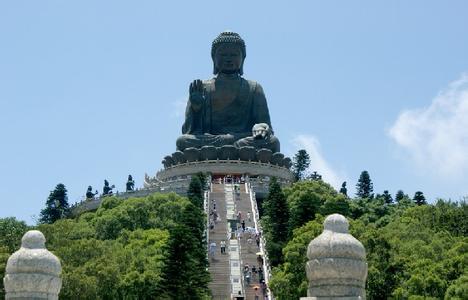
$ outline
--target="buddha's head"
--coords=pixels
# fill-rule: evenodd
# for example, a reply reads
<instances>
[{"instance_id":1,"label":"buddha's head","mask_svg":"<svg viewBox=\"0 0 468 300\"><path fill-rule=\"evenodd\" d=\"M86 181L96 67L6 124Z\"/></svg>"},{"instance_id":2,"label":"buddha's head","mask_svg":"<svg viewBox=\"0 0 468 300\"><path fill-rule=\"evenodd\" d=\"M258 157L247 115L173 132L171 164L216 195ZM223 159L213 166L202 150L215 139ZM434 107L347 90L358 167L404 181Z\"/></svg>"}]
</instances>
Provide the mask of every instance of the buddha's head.
<instances>
[{"instance_id":1,"label":"buddha's head","mask_svg":"<svg viewBox=\"0 0 468 300\"><path fill-rule=\"evenodd\" d=\"M246 50L244 41L239 34L230 31L222 32L222 33L216 37L212 44L211 56L212 56L214 67L213 73L216 74L220 73L229 74L236 74L243 75L243 63L246 56Z\"/></svg>"}]
</instances>

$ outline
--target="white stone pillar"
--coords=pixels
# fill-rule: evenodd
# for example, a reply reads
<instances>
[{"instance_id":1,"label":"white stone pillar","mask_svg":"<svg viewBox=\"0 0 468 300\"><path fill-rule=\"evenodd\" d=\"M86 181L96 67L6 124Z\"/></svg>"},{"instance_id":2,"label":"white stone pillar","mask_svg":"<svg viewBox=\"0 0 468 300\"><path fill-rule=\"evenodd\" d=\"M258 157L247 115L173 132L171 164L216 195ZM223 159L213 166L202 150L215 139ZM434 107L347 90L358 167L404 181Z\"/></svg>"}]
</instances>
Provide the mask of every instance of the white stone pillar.
<instances>
[{"instance_id":1,"label":"white stone pillar","mask_svg":"<svg viewBox=\"0 0 468 300\"><path fill-rule=\"evenodd\" d=\"M60 291L62 282L60 277L61 269L61 265L59 259L45 248L45 237L40 231L32 230L23 235L21 248L10 256L7 263L4 281L4 285L6 294L5 299L58 299L58 295Z\"/></svg>"},{"instance_id":2,"label":"white stone pillar","mask_svg":"<svg viewBox=\"0 0 468 300\"><path fill-rule=\"evenodd\" d=\"M367 274L367 266L365 250L362 244L356 239L348 233L349 224L345 217L339 214L334 214L327 217L324 222L324 231L318 237L311 241L308 247L307 256L309 260L306 265L307 277L309 281L308 293L308 297L301 298L301 300L350 300L365 299L365 285Z\"/></svg>"}]
</instances>

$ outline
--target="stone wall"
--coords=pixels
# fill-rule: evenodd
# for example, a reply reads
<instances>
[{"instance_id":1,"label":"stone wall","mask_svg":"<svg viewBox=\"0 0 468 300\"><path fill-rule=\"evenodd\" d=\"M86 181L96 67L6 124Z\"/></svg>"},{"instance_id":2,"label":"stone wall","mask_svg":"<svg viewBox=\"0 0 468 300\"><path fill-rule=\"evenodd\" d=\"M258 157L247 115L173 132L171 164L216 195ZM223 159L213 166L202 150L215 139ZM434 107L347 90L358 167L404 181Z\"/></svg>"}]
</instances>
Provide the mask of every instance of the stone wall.
<instances>
[{"instance_id":1,"label":"stone wall","mask_svg":"<svg viewBox=\"0 0 468 300\"><path fill-rule=\"evenodd\" d=\"M155 186L149 188L145 188L130 192L116 193L111 195L120 199L126 199L136 197L144 197L154 193L169 193L173 192L182 196L186 196L190 180L189 178L184 180L178 180L174 182L169 182L161 183ZM105 198L110 196L103 196L99 197L96 197L92 199L86 199L80 202L74 204L71 208L72 215L75 216L79 215L85 212L97 210Z\"/></svg>"}]
</instances>

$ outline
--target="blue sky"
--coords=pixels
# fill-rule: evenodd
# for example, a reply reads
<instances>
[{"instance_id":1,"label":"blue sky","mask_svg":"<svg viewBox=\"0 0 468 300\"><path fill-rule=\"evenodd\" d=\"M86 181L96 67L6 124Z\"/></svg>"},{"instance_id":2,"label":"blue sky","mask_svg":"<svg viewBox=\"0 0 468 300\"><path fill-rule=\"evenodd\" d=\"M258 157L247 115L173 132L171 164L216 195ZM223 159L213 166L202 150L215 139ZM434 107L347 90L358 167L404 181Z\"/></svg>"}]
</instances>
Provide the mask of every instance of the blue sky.
<instances>
[{"instance_id":1,"label":"blue sky","mask_svg":"<svg viewBox=\"0 0 468 300\"><path fill-rule=\"evenodd\" d=\"M2 139L0 150L0 217L13 216L33 224L49 193L57 183L64 183L68 189L70 202L79 201L89 184L101 192L104 178L123 190L127 175L132 174L140 187L145 173L152 175L161 167L161 158L175 150L175 140L180 134L189 83L194 79L211 77L210 45L216 35L227 29L240 33L248 45L243 77L261 82L267 97L273 126L282 144L282 152L291 155L304 146L312 155L311 171L316 170L335 186L346 180L351 194L361 170L368 170L378 194L387 188L393 195L399 188L411 195L421 189L430 202L439 197L456 200L468 195L468 5L466 1L240 1L233 2L214 1L2 1L0 6L0 132Z\"/></svg>"}]
</instances>

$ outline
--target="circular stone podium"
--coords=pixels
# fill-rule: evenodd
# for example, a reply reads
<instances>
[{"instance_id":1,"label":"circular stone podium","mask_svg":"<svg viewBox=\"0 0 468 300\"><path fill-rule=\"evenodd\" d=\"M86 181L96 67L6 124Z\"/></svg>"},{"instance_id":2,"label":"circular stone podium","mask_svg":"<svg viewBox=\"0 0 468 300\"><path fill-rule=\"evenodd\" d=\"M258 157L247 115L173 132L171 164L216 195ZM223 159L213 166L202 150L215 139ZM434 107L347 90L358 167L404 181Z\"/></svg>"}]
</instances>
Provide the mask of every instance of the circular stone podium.
<instances>
[{"instance_id":1,"label":"circular stone podium","mask_svg":"<svg viewBox=\"0 0 468 300\"><path fill-rule=\"evenodd\" d=\"M249 177L262 176L275 177L282 181L286 181L289 182L293 180L293 173L287 168L282 166L274 165L270 163L255 162L251 161L231 160L208 160L204 161L199 161L182 163L174 165L157 172L156 177L157 180L162 182L175 180L182 176L196 174L201 172L203 173L231 175L248 175Z\"/></svg>"},{"instance_id":2,"label":"circular stone podium","mask_svg":"<svg viewBox=\"0 0 468 300\"><path fill-rule=\"evenodd\" d=\"M181 151L182 156L176 154L179 159L170 163L167 158L173 156L167 156L163 162L164 168L151 177L146 174L143 182L144 190L161 192L165 193L172 192L182 195L186 195L192 176L198 173L205 173L212 179L230 177L244 178L245 182L249 183L251 188L255 192L257 197L262 198L267 195L269 188L271 178L275 177L280 185L284 187L289 186L294 180L294 176L290 169L291 165L291 159L278 152L272 155L278 157L269 161L263 163L258 157L253 161L242 160L240 157L237 159L215 159L190 161L185 159L185 155ZM190 157L194 154L190 152ZM280 165L277 160L281 161Z\"/></svg>"},{"instance_id":3,"label":"circular stone podium","mask_svg":"<svg viewBox=\"0 0 468 300\"><path fill-rule=\"evenodd\" d=\"M165 168L156 173L156 176L152 177L145 175L144 182L144 189L162 192L174 192L182 195L186 195L192 176L200 172L209 175L212 179L217 178L222 178L226 176L243 177L258 197L262 198L266 196L269 190L270 178L275 177L280 185L284 187L289 186L294 180L293 174L288 167L276 165L271 163L265 163L257 161L229 160L209 160L179 163Z\"/></svg>"},{"instance_id":4,"label":"circular stone podium","mask_svg":"<svg viewBox=\"0 0 468 300\"><path fill-rule=\"evenodd\" d=\"M205 146L200 149L194 148L187 148L182 151L177 151L165 157L162 162L164 169L157 172L155 177L145 176L144 187L148 189L160 189L163 185L165 190L172 189L176 184L179 189L188 184L191 176L198 173L205 173L216 177L229 175L238 176L243 176L253 180L257 179L263 186L269 178L274 177L283 185L288 185L295 179L290 169L292 164L291 159L279 152L273 153L270 149L249 147L243 147L237 148L230 145L226 145L221 147Z\"/></svg>"}]
</instances>

